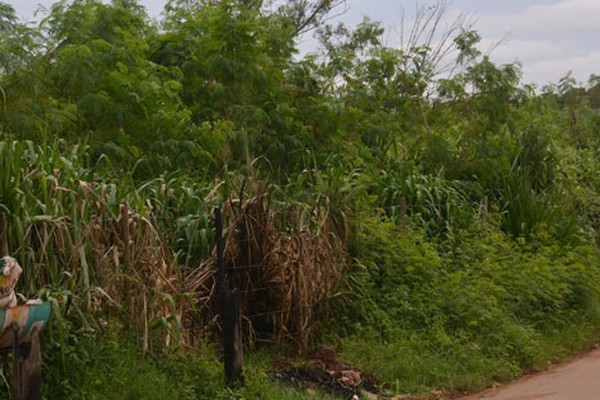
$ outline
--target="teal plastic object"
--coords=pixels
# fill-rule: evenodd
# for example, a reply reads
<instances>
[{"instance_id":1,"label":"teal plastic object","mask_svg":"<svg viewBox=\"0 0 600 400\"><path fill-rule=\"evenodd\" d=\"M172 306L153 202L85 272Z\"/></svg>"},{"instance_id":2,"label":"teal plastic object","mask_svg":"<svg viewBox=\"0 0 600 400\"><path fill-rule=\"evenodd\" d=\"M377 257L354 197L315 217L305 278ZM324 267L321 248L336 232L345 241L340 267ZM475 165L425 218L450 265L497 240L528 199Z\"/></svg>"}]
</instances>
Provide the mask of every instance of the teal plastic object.
<instances>
[{"instance_id":1,"label":"teal plastic object","mask_svg":"<svg viewBox=\"0 0 600 400\"><path fill-rule=\"evenodd\" d=\"M4 309L0 309L0 350L12 349L14 333L13 327L16 323L19 331L18 335L20 344L31 342L32 335L35 330L40 331L45 327L50 317L51 309L50 303L44 303L37 305L21 305Z\"/></svg>"}]
</instances>

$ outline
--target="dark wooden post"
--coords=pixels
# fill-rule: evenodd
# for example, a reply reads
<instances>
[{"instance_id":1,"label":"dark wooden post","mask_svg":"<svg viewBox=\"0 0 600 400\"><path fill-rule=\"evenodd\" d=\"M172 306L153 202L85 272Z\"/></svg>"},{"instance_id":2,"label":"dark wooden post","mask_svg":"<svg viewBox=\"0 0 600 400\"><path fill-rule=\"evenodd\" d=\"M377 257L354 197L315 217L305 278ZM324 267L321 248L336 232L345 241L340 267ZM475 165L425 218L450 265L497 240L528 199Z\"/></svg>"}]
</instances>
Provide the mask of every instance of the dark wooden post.
<instances>
[{"instance_id":1,"label":"dark wooden post","mask_svg":"<svg viewBox=\"0 0 600 400\"><path fill-rule=\"evenodd\" d=\"M12 325L13 331L13 374L11 382L14 400L41 400L41 366L42 362L41 355L39 335L38 331L34 330L32 334L32 338L30 343L19 344L19 337L20 329L17 323Z\"/></svg>"},{"instance_id":2,"label":"dark wooden post","mask_svg":"<svg viewBox=\"0 0 600 400\"><path fill-rule=\"evenodd\" d=\"M37 400L41 399L42 371L42 361L39 334L37 330L35 330L32 335L32 340L29 346L29 353L22 365L22 377L24 382L23 397L24 400Z\"/></svg>"},{"instance_id":3,"label":"dark wooden post","mask_svg":"<svg viewBox=\"0 0 600 400\"><path fill-rule=\"evenodd\" d=\"M21 369L22 361L22 349L19 345L19 327L17 323L13 323L12 327L13 331L13 366L12 387L14 400L23 400L22 393L23 386L22 377L22 367Z\"/></svg>"},{"instance_id":4,"label":"dark wooden post","mask_svg":"<svg viewBox=\"0 0 600 400\"><path fill-rule=\"evenodd\" d=\"M8 219L6 213L3 211L0 215L0 257L3 257L9 255L8 240Z\"/></svg>"},{"instance_id":5,"label":"dark wooden post","mask_svg":"<svg viewBox=\"0 0 600 400\"><path fill-rule=\"evenodd\" d=\"M224 252L222 219L221 210L216 207L214 211L215 217L216 243L217 245L217 258L219 273L218 291L221 311L221 319L223 331L224 367L226 382L227 386L233 386L238 383L243 384L243 348L240 304L241 296L238 290L231 291L228 287L226 281L226 275L224 259Z\"/></svg>"}]
</instances>

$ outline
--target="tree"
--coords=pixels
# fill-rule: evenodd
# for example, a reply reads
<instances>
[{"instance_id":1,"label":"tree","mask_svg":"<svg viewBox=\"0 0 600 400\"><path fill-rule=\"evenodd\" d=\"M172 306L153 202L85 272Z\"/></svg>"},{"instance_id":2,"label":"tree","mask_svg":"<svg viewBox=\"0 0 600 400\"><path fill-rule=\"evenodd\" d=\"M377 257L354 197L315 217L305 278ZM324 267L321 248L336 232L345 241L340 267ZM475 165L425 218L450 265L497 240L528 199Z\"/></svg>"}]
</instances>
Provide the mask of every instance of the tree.
<instances>
[{"instance_id":1,"label":"tree","mask_svg":"<svg viewBox=\"0 0 600 400\"><path fill-rule=\"evenodd\" d=\"M236 0L236 2L248 9L261 10L268 14L277 13L289 19L294 25L295 36L302 35L323 25L332 16L330 15L334 10L341 9L343 13L346 9L346 0L286 0L282 1L268 0ZM224 0L170 0L167 4L167 10L172 12L178 9L184 9L188 11L198 11L205 7L213 7L218 5Z\"/></svg>"},{"instance_id":2,"label":"tree","mask_svg":"<svg viewBox=\"0 0 600 400\"><path fill-rule=\"evenodd\" d=\"M191 111L194 124L208 124L216 133L206 141L217 140L223 145L211 147L228 147L230 155L221 154L230 162L250 165L256 157L266 156L274 169L291 167L289 155L301 155L298 149L311 142L303 123L296 116L301 113L292 105L304 89L295 85L297 76L293 61L295 28L289 20L277 13L267 14L234 0L224 0L215 5L206 4L192 12L185 8L173 9L165 25L166 31L153 42L152 59L162 66L179 69L183 73L181 96Z\"/></svg>"},{"instance_id":3,"label":"tree","mask_svg":"<svg viewBox=\"0 0 600 400\"><path fill-rule=\"evenodd\" d=\"M180 138L188 119L188 114L179 101L178 91L180 87L178 71L157 65L147 59L149 48L147 37L152 31L145 14L135 1L115 1L113 5L107 5L91 0L82 0L69 3L61 2L54 6L44 26L56 47L50 55L52 68L47 70L49 90L53 97L73 107L77 114L77 124L69 134L78 135L87 134L90 140L103 143L112 142L120 146L134 146L146 149L160 146L171 139Z\"/></svg>"}]
</instances>

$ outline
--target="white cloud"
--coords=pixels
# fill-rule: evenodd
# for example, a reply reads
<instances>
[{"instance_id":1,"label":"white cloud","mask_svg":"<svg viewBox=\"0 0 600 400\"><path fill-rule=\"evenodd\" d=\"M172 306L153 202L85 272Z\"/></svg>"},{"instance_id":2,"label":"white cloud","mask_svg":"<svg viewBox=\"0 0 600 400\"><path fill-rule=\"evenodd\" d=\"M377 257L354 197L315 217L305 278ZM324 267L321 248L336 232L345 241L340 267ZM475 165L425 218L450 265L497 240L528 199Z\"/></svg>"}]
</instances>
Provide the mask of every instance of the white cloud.
<instances>
[{"instance_id":1,"label":"white cloud","mask_svg":"<svg viewBox=\"0 0 600 400\"><path fill-rule=\"evenodd\" d=\"M488 48L492 47L492 55L495 59L507 62L518 60L524 63L533 62L540 59L571 56L579 54L581 50L581 46L575 41L569 39L565 39L558 41L535 39L528 40L522 39L510 39L510 38L500 43L497 47L493 47L495 42L486 39L482 43L482 48Z\"/></svg>"},{"instance_id":2,"label":"white cloud","mask_svg":"<svg viewBox=\"0 0 600 400\"><path fill-rule=\"evenodd\" d=\"M585 82L591 73L600 73L600 40L600 24L597 20L600 16L600 0L563 0L549 4L529 6L521 10L508 13L481 14L475 27L486 41L482 45L483 50L491 42L506 38L508 39L492 53L492 58L500 63L518 61L523 64L524 78L525 83L534 81L540 85L556 81L571 69L579 81Z\"/></svg>"},{"instance_id":3,"label":"white cloud","mask_svg":"<svg viewBox=\"0 0 600 400\"><path fill-rule=\"evenodd\" d=\"M600 33L600 24L598 24L598 17L600 14L600 1L596 0L564 0L555 4L529 7L526 12L518 21L519 30L528 35L561 36L562 34L575 35L579 34Z\"/></svg>"},{"instance_id":4,"label":"white cloud","mask_svg":"<svg viewBox=\"0 0 600 400\"><path fill-rule=\"evenodd\" d=\"M575 77L580 84L585 84L592 73L598 74L600 63L600 51L591 51L585 54L559 59L545 59L534 62L527 66L526 71L526 81L532 81L534 76L536 82L542 85L546 83L557 83L560 78L570 71L573 71Z\"/></svg>"}]
</instances>

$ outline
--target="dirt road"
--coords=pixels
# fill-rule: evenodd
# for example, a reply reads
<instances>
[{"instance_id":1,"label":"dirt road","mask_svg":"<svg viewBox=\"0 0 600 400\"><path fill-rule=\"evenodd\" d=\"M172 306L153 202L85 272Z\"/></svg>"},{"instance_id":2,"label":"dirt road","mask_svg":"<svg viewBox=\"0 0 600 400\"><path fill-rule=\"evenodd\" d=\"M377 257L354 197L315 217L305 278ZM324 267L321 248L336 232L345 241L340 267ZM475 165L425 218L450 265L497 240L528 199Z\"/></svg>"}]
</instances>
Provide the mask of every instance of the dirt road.
<instances>
[{"instance_id":1,"label":"dirt road","mask_svg":"<svg viewBox=\"0 0 600 400\"><path fill-rule=\"evenodd\" d=\"M563 365L553 367L546 371L526 377L505 386L489 390L473 395L465 397L459 400L581 400L600 400L600 348Z\"/></svg>"}]
</instances>

